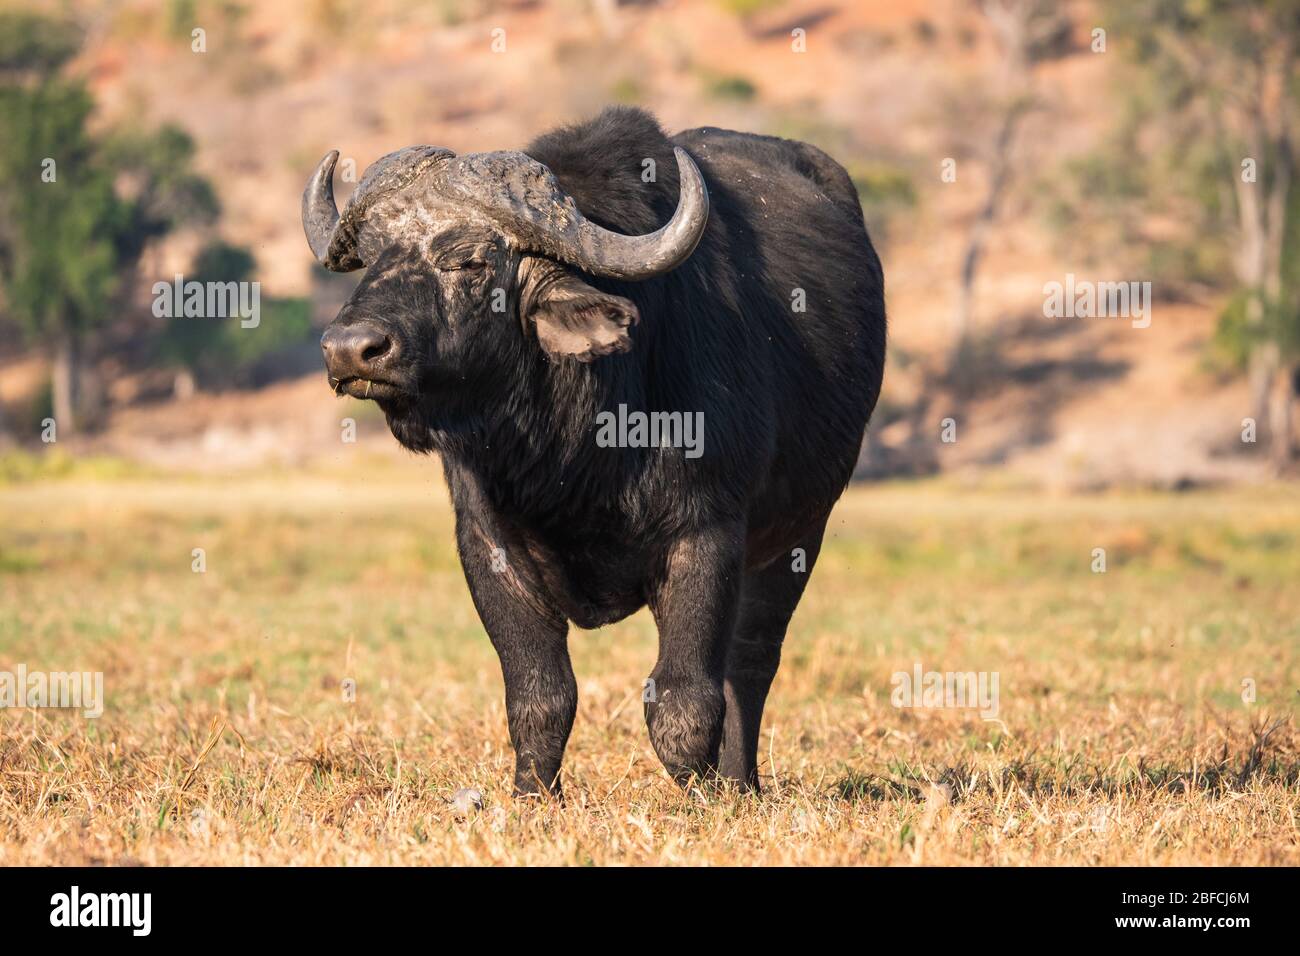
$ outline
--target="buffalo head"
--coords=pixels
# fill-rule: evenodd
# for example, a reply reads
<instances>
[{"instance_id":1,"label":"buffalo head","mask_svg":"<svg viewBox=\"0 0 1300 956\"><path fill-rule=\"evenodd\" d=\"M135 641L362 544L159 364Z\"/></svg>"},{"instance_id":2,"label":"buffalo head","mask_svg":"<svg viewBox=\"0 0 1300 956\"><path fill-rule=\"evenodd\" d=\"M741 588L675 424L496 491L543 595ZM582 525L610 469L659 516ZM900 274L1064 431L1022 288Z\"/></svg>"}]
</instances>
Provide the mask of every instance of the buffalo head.
<instances>
[{"instance_id":1,"label":"buffalo head","mask_svg":"<svg viewBox=\"0 0 1300 956\"><path fill-rule=\"evenodd\" d=\"M367 270L355 291L321 339L331 385L337 393L378 400L388 414L474 382L491 384L505 351L519 354L530 347L585 362L630 348L628 327L638 320L637 307L626 298L601 292L584 281L582 275L628 280L648 279L676 268L690 256L702 236L708 215L708 195L698 168L681 148L675 150L680 176L680 198L672 220L651 235L627 236L602 228L585 218L548 168L520 151L457 155L441 147L416 146L391 153L370 166L341 214L336 210L332 182L338 151L326 155L309 181L302 199L302 218L308 242L319 263L333 271Z\"/></svg>"}]
</instances>

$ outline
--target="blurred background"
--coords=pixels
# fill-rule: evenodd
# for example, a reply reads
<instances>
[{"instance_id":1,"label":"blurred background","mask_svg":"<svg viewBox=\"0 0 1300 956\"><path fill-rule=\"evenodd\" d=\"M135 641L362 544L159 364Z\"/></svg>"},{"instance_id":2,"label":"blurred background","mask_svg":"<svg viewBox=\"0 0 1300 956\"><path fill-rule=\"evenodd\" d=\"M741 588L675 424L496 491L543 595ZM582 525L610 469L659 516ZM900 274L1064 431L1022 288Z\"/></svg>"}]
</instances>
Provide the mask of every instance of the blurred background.
<instances>
[{"instance_id":1,"label":"blurred background","mask_svg":"<svg viewBox=\"0 0 1300 956\"><path fill-rule=\"evenodd\" d=\"M340 415L356 415L364 454L399 454L375 410L348 399L346 412L328 396L316 341L356 279L315 268L302 236L298 208L303 183L324 151L338 147L357 174L382 153L417 142L469 151L522 146L538 133L620 102L648 107L669 130L712 124L815 142L851 170L885 267L892 339L885 388L861 461L861 476L954 475L1068 489L1270 481L1295 469L1294 405L1300 369L1300 183L1294 182L1300 4L1294 2L955 0L422 0L284 0L270 5L228 0L69 1L14 4L0 13L0 475L15 481L83 468L230 471L307 463L339 452ZM1097 281L1151 282L1150 327L1121 318L1046 318L1043 286L1070 275ZM156 316L152 286L174 278L260 282L261 322Z\"/></svg>"}]
</instances>

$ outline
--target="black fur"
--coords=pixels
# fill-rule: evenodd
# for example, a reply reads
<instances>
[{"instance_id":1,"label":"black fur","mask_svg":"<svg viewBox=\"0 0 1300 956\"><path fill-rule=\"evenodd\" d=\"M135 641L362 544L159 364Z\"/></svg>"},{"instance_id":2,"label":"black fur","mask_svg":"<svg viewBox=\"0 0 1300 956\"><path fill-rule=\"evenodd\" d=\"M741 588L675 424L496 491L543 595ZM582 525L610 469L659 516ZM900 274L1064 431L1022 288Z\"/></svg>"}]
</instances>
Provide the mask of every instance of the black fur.
<instances>
[{"instance_id":1,"label":"black fur","mask_svg":"<svg viewBox=\"0 0 1300 956\"><path fill-rule=\"evenodd\" d=\"M434 241L445 274L397 246L384 252L336 322L380 322L400 344L405 365L390 376L396 387L379 398L395 436L410 449L440 452L456 508L458 544L472 595L502 660L520 792L557 789L560 761L577 701L564 643L569 621L588 628L614 622L648 604L659 623L661 643L647 715L655 750L679 779L716 770L754 788L758 726L786 627L815 559L827 515L849 480L880 387L885 353L883 279L849 175L824 153L806 144L709 128L668 136L641 110L619 108L538 138L526 152L548 166L588 219L627 235L652 232L671 216L677 201L676 144L691 153L707 181L712 209L705 236L685 266L643 284L609 281L516 254L504 237L451 230ZM601 448L596 443L597 414L623 404L640 411L704 412L704 455L689 460L682 449ZM613 344L579 359L546 351L538 321L596 323ZM492 287L509 288L513 314L497 315L486 307ZM655 182L642 181L645 159L654 160ZM479 260L461 268L470 246ZM807 311L793 310L800 289Z\"/></svg>"}]
</instances>

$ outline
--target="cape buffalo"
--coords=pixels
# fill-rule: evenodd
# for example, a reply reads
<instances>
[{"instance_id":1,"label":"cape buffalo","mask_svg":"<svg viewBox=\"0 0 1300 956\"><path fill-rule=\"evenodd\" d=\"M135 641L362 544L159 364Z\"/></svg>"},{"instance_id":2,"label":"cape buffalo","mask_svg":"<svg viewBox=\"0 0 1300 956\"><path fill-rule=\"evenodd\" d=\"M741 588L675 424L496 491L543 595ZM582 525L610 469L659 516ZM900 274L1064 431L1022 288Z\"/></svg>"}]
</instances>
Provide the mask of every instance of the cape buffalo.
<instances>
[{"instance_id":1,"label":"cape buffalo","mask_svg":"<svg viewBox=\"0 0 1300 956\"><path fill-rule=\"evenodd\" d=\"M576 711L577 689L567 649L568 624L597 629L649 605L660 633L658 659L643 694L650 741L676 780L718 775L755 790L760 721L787 627L816 560L830 510L850 479L882 379L886 333L882 272L849 174L825 153L805 143L706 127L669 135L644 111L620 107L542 136L525 150L462 154L431 145L405 148L374 162L339 215L331 187L337 152L325 156L306 187L301 210L308 243L321 265L333 271L367 270L321 341L334 391L378 402L397 441L414 452L438 452L454 504L458 551L472 597L502 665L517 794L559 793L561 759ZM689 448L682 437L686 420L697 427Z\"/></svg>"}]
</instances>

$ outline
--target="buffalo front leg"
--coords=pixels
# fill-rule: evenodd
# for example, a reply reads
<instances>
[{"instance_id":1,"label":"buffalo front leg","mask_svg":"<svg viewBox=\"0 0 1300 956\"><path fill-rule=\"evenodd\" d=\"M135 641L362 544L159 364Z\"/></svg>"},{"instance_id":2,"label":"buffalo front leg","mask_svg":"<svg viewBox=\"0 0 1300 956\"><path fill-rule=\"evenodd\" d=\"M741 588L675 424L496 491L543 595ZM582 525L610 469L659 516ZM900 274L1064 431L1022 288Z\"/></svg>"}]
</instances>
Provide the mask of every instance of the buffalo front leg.
<instances>
[{"instance_id":1,"label":"buffalo front leg","mask_svg":"<svg viewBox=\"0 0 1300 956\"><path fill-rule=\"evenodd\" d=\"M669 773L684 786L693 776L706 777L716 770L724 710L723 685L727 644L734 626L743 564L744 523L734 522L693 533L678 541L667 555L663 571L651 593L650 606L659 631L659 657L644 695L646 720L652 745Z\"/></svg>"},{"instance_id":2,"label":"buffalo front leg","mask_svg":"<svg viewBox=\"0 0 1300 956\"><path fill-rule=\"evenodd\" d=\"M768 693L779 666L782 646L791 617L801 597L820 550L825 526L824 520L805 535L789 556L782 556L765 568L748 572L744 578L738 618L728 651L724 689L725 699L725 721L720 756L720 772L723 777L736 781L743 790L759 790L757 755L762 717Z\"/></svg>"},{"instance_id":3,"label":"buffalo front leg","mask_svg":"<svg viewBox=\"0 0 1300 956\"><path fill-rule=\"evenodd\" d=\"M477 531L460 532L467 522L458 521L458 534L462 563L475 606L498 655L503 673L509 732L516 759L514 782L515 795L561 794L560 767L577 709L577 689L567 647L568 621L530 590L527 577L520 568L512 567L506 552L487 536Z\"/></svg>"}]
</instances>

